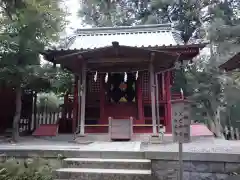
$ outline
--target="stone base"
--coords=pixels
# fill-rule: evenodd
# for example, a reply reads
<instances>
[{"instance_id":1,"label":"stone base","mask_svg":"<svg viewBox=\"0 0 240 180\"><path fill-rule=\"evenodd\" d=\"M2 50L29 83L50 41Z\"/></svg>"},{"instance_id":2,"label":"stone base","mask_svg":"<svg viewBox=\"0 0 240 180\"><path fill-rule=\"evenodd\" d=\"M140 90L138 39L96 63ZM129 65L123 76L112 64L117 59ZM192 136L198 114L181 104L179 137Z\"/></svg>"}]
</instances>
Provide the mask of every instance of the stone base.
<instances>
[{"instance_id":1,"label":"stone base","mask_svg":"<svg viewBox=\"0 0 240 180\"><path fill-rule=\"evenodd\" d=\"M151 144L159 144L163 143L164 134L161 138L161 135L157 134L155 134L151 136L149 142Z\"/></svg>"},{"instance_id":2,"label":"stone base","mask_svg":"<svg viewBox=\"0 0 240 180\"><path fill-rule=\"evenodd\" d=\"M92 158L66 158L68 159L64 159L63 167L66 168L81 168L100 169L128 169L128 170L132 169L146 170L150 170L151 168L151 162L150 160L140 159L112 159Z\"/></svg>"},{"instance_id":3,"label":"stone base","mask_svg":"<svg viewBox=\"0 0 240 180\"><path fill-rule=\"evenodd\" d=\"M91 174L83 173L74 174L72 173L68 173L70 174L65 174L57 175L56 179L61 180L59 179L78 180L112 180L152 180L152 179L151 175L130 175L112 174L106 174L98 173L100 174L95 174L89 173Z\"/></svg>"}]
</instances>

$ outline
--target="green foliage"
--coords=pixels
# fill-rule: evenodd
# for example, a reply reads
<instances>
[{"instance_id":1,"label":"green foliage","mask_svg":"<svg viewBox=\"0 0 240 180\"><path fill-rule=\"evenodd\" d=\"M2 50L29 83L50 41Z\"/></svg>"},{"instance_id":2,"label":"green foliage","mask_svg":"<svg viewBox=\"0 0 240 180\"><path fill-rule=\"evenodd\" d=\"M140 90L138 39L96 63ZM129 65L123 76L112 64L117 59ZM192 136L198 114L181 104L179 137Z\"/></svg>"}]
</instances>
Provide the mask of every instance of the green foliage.
<instances>
[{"instance_id":1,"label":"green foliage","mask_svg":"<svg viewBox=\"0 0 240 180\"><path fill-rule=\"evenodd\" d=\"M46 77L48 80L49 84L48 88L47 86L43 86L43 84L40 84L45 88L43 92L53 92L59 96L64 96L67 92L72 93L73 93L73 90L74 76L72 73L65 69L63 69L60 67L54 67L49 63L42 65L42 69L44 70L44 75L43 73L42 77Z\"/></svg>"},{"instance_id":2,"label":"green foliage","mask_svg":"<svg viewBox=\"0 0 240 180\"><path fill-rule=\"evenodd\" d=\"M51 42L58 40L58 34L62 29L64 15L58 6L59 1L41 0L26 0L24 1L1 1L1 7L4 9L1 12L1 28L2 32L0 36L1 57L0 66L0 76L2 81L11 86L19 86L24 87L40 78L47 80L43 75L42 71L44 71L40 65L39 52L42 52L46 46L49 46Z\"/></svg>"},{"instance_id":3,"label":"green foliage","mask_svg":"<svg viewBox=\"0 0 240 180\"><path fill-rule=\"evenodd\" d=\"M210 1L206 0L202 1L192 0L179 1L173 0L154 0L150 1L146 0L120 0L116 1L102 0L89 0L87 1L81 1L81 7L79 11L79 16L83 19L84 23L90 25L99 27L110 26L123 26L139 24L153 24L170 23L174 23L176 29L179 30L184 41L187 42L191 37L199 36L202 34L195 32L202 26L201 18L200 14L202 14L201 10L205 7L215 3L218 0Z\"/></svg>"},{"instance_id":4,"label":"green foliage","mask_svg":"<svg viewBox=\"0 0 240 180\"><path fill-rule=\"evenodd\" d=\"M104 27L109 26L107 27L116 26L128 26L138 22L139 16L141 16L145 13L145 8L148 2L147 1L139 0L120 0L116 1L104 0L84 0L82 1L81 2L81 7L79 11L79 16L83 18L83 22L86 24L99 27Z\"/></svg>"},{"instance_id":5,"label":"green foliage","mask_svg":"<svg viewBox=\"0 0 240 180\"><path fill-rule=\"evenodd\" d=\"M59 160L55 160L52 164L50 160L48 160L40 158L31 158L24 160L18 160L14 158L9 158L11 159L6 159L6 161L2 163L0 163L0 179L3 180L54 180L53 171L54 170L61 167L61 161Z\"/></svg>"},{"instance_id":6,"label":"green foliage","mask_svg":"<svg viewBox=\"0 0 240 180\"><path fill-rule=\"evenodd\" d=\"M0 20L1 24L0 25L1 32L0 37L0 81L6 85L15 88L16 96L16 110L13 123L13 137L16 142L18 135L19 120L21 115L21 93L23 88L30 88L36 91L40 91L45 88L49 88L49 76L46 69L43 68L40 64L39 52L43 52L44 48L48 46L59 39L59 34L62 30L65 24L64 19L65 15L59 7L59 2L61 1L55 0L4 0L0 1L1 13Z\"/></svg>"},{"instance_id":7,"label":"green foliage","mask_svg":"<svg viewBox=\"0 0 240 180\"><path fill-rule=\"evenodd\" d=\"M52 88L50 89L58 95L63 96L68 92L69 93L73 93L74 75L70 72L64 69L58 68L57 67L56 72L51 84Z\"/></svg>"},{"instance_id":8,"label":"green foliage","mask_svg":"<svg viewBox=\"0 0 240 180\"><path fill-rule=\"evenodd\" d=\"M39 95L38 93L37 102L37 107L39 112L45 112L43 111L52 112L57 112L59 109L60 104L64 103L63 102L62 98L59 97L53 93L40 93Z\"/></svg>"},{"instance_id":9,"label":"green foliage","mask_svg":"<svg viewBox=\"0 0 240 180\"><path fill-rule=\"evenodd\" d=\"M211 126L218 126L219 122L223 125L228 124L228 116L232 110L234 105L240 101L237 94L239 94L239 84L237 81L238 78L234 78L229 74L225 74L217 67L232 56L232 55L240 50L239 41L239 29L240 25L239 18L236 14L236 12L239 8L239 3L236 1L224 1L216 3L212 1L213 2L205 11L205 16L201 18L202 28L206 33L206 38L210 40L210 44L207 48L209 49L210 53L199 57L194 60L195 63L187 67L185 73L185 77L187 81L187 90L189 93L189 98L195 102L195 108L193 108L193 114L203 115L202 118L196 117L201 121L207 122ZM235 77L239 77L236 73ZM196 115L192 118L195 119ZM185 84L181 83L179 84L183 85Z\"/></svg>"}]
</instances>

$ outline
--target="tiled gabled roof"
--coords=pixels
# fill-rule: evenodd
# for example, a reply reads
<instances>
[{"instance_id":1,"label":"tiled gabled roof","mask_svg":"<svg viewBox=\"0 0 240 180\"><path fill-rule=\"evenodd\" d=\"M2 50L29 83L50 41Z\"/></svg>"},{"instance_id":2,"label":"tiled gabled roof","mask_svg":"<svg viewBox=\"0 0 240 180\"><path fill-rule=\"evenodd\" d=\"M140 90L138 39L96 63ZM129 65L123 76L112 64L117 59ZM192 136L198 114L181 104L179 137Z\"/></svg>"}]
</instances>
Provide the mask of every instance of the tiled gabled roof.
<instances>
[{"instance_id":1,"label":"tiled gabled roof","mask_svg":"<svg viewBox=\"0 0 240 180\"><path fill-rule=\"evenodd\" d=\"M108 46L112 44L112 42L117 42L121 45L135 47L147 47L164 46L168 46L183 45L184 43L180 36L180 33L172 28L170 24L160 24L158 25L146 25L138 26L116 27L92 28L84 29L80 29L76 31L76 35L72 36L69 41L67 49L91 49L104 47Z\"/></svg>"}]
</instances>

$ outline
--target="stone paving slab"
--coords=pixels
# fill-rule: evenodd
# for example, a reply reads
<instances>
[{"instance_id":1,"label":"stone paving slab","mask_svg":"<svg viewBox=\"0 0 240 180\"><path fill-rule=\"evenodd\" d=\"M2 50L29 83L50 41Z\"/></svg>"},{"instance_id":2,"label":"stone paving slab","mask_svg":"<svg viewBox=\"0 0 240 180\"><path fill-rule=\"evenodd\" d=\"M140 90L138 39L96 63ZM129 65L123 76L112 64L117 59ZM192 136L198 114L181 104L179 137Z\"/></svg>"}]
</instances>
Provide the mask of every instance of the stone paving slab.
<instances>
[{"instance_id":1,"label":"stone paving slab","mask_svg":"<svg viewBox=\"0 0 240 180\"><path fill-rule=\"evenodd\" d=\"M139 142L96 142L86 145L73 144L69 143L56 143L48 144L40 143L35 144L29 143L9 144L10 143L2 144L0 146L0 150L68 150L87 151L140 151L140 147L141 143Z\"/></svg>"},{"instance_id":2,"label":"stone paving slab","mask_svg":"<svg viewBox=\"0 0 240 180\"><path fill-rule=\"evenodd\" d=\"M223 153L236 154L240 154L240 141L230 141L222 139L204 138L202 139L196 140L192 142L183 144L183 152L198 153ZM142 149L143 151L160 152L178 152L178 143L170 143L166 144L151 144L143 146Z\"/></svg>"}]
</instances>

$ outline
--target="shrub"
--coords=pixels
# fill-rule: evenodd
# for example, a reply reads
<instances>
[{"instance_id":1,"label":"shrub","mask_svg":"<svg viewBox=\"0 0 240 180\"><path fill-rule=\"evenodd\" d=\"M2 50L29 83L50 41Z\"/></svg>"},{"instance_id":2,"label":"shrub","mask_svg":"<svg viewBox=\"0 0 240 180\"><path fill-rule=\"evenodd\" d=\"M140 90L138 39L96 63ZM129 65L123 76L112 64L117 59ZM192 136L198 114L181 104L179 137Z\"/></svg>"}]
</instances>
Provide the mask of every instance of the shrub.
<instances>
[{"instance_id":1,"label":"shrub","mask_svg":"<svg viewBox=\"0 0 240 180\"><path fill-rule=\"evenodd\" d=\"M60 162L55 164L55 168L54 165L48 160L47 160L40 158L31 158L24 160L18 160L14 158L9 158L11 159L7 159L2 163L0 165L0 180L53 180L54 178L53 174L52 173L54 169L60 166Z\"/></svg>"}]
</instances>

